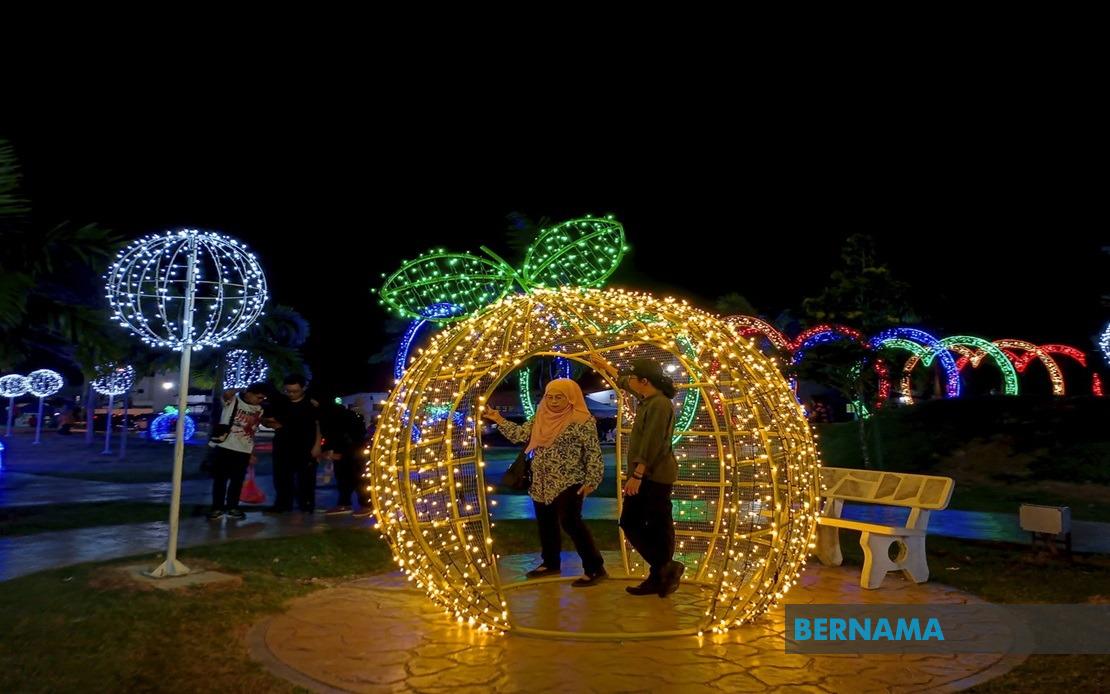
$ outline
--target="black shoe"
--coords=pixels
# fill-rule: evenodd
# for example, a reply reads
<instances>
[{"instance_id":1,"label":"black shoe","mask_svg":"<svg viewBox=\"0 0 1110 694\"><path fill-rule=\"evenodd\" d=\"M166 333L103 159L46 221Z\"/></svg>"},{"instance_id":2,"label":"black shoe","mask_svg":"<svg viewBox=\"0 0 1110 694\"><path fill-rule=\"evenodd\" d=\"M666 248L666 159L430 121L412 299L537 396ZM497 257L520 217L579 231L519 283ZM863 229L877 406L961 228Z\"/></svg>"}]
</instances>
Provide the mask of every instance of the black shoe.
<instances>
[{"instance_id":1,"label":"black shoe","mask_svg":"<svg viewBox=\"0 0 1110 694\"><path fill-rule=\"evenodd\" d=\"M559 575L561 571L557 568L553 569L541 564L540 566L526 573L526 578L537 578L549 576Z\"/></svg>"},{"instance_id":2,"label":"black shoe","mask_svg":"<svg viewBox=\"0 0 1110 694\"><path fill-rule=\"evenodd\" d=\"M653 595L658 594L659 590L659 584L652 579L648 579L637 586L629 586L625 588L626 592L634 596Z\"/></svg>"},{"instance_id":3,"label":"black shoe","mask_svg":"<svg viewBox=\"0 0 1110 694\"><path fill-rule=\"evenodd\" d=\"M588 573L572 582L572 587L585 587L592 586L604 579L608 578L608 574L604 568L602 568L593 573Z\"/></svg>"},{"instance_id":4,"label":"black shoe","mask_svg":"<svg viewBox=\"0 0 1110 694\"><path fill-rule=\"evenodd\" d=\"M664 598L675 592L679 587L681 578L685 571L685 567L682 563L672 560L662 569L660 586L658 590L659 597Z\"/></svg>"},{"instance_id":5,"label":"black shoe","mask_svg":"<svg viewBox=\"0 0 1110 694\"><path fill-rule=\"evenodd\" d=\"M211 511L206 515L208 520L219 520L224 514L222 510L215 509Z\"/></svg>"},{"instance_id":6,"label":"black shoe","mask_svg":"<svg viewBox=\"0 0 1110 694\"><path fill-rule=\"evenodd\" d=\"M236 520L242 520L246 518L246 514L238 508L227 511L228 518Z\"/></svg>"}]
</instances>

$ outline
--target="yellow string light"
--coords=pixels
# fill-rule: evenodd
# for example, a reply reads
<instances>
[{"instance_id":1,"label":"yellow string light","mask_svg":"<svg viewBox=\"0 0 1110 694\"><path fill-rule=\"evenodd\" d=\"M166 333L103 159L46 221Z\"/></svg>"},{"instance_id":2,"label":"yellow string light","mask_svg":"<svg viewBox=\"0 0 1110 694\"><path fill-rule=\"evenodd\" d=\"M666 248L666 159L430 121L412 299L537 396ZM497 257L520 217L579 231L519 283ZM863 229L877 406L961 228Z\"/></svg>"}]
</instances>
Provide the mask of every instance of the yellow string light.
<instances>
[{"instance_id":1,"label":"yellow string light","mask_svg":"<svg viewBox=\"0 0 1110 694\"><path fill-rule=\"evenodd\" d=\"M773 362L719 319L678 300L619 290L566 288L505 297L482 313L448 327L421 350L385 402L369 455L366 479L381 534L389 543L398 566L458 623L498 634L514 628L498 570L488 485L478 424L484 404L501 381L532 357L556 355L581 362L598 353L619 368L636 358L652 358L679 375L676 407L696 395L702 404L686 431L676 432L679 478L675 485L677 560L685 562L690 583L706 586L712 599L696 632L721 631L750 620L772 607L796 582L813 542L820 477L815 440L792 391ZM617 457L621 461L634 418L634 402L619 397ZM622 560L630 575L646 573L646 566L622 537ZM425 417L429 404L449 416Z\"/></svg>"}]
</instances>

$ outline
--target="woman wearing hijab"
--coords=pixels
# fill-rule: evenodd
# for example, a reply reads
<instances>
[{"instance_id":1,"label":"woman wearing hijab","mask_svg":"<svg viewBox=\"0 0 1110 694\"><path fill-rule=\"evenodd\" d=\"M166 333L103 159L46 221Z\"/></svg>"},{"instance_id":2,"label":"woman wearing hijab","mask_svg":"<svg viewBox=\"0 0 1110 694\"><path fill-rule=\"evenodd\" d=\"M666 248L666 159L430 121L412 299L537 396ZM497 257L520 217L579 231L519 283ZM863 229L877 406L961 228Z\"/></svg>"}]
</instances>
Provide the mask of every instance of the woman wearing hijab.
<instances>
[{"instance_id":1,"label":"woman wearing hijab","mask_svg":"<svg viewBox=\"0 0 1110 694\"><path fill-rule=\"evenodd\" d=\"M532 478L529 493L533 501L540 534L542 564L526 574L530 578L560 575L561 527L572 539L582 562L585 575L572 583L577 587L591 586L607 577L602 557L582 516L583 499L600 485L603 474L603 462L594 417L588 412L582 392L577 383L569 379L557 379L550 382L534 418L522 425L508 421L494 410L484 410L483 417L493 422L507 439L515 443L528 442L526 452L532 456Z\"/></svg>"}]
</instances>

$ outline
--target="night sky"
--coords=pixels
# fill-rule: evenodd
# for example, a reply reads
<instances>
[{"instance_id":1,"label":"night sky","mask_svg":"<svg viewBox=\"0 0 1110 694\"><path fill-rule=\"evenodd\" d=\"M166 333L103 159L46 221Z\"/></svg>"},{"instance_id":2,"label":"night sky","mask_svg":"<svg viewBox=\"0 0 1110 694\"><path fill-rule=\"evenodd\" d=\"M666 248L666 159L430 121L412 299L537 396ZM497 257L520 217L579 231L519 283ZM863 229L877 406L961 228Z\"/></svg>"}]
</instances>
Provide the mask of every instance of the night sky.
<instances>
[{"instance_id":1,"label":"night sky","mask_svg":"<svg viewBox=\"0 0 1110 694\"><path fill-rule=\"evenodd\" d=\"M870 232L897 277L910 283L926 329L939 335L959 333L1069 343L1091 352L1091 339L1110 314L1099 298L1110 293L1110 256L1098 250L1110 244L1105 222L1091 223L1095 181L1069 168L1053 154L986 145L956 149L926 142L894 151L806 151L800 147L752 160L698 147L666 157L641 152L624 159L617 152L552 159L551 153L483 147L477 141L465 152L435 144L394 143L390 146L317 131L310 137L265 138L246 132L192 138L169 132L139 137L90 133L12 136L23 166L36 227L45 229L60 221L95 222L129 237L181 226L216 229L245 240L261 257L275 301L293 306L311 323L312 335L304 352L316 378L346 391L385 388L389 370L365 363L382 346L384 313L369 290L404 260L432 247L476 251L483 243L512 261L505 239L508 212L561 220L580 215L613 213L623 223L632 249L611 284L685 296L708 308L718 295L737 290L770 318L819 291L836 265L841 241L852 232Z\"/></svg>"}]
</instances>

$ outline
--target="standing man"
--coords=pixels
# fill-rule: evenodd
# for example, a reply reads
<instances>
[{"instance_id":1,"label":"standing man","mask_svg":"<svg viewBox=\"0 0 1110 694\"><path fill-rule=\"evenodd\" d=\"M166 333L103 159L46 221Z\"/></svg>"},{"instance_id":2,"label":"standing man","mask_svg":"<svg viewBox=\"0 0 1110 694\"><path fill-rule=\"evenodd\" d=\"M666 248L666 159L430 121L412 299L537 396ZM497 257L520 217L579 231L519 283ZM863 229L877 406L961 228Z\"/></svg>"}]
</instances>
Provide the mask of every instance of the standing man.
<instances>
[{"instance_id":1,"label":"standing man","mask_svg":"<svg viewBox=\"0 0 1110 694\"><path fill-rule=\"evenodd\" d=\"M326 511L327 515L340 515L354 512L351 503L352 495L356 495L362 508L370 505L365 502L368 495L364 493L365 481L362 477L366 467L363 452L366 442L366 427L363 418L354 410L349 409L338 403L331 393L326 393L319 405L323 457L332 461L334 469L338 495L337 504Z\"/></svg>"},{"instance_id":2,"label":"standing man","mask_svg":"<svg viewBox=\"0 0 1110 694\"><path fill-rule=\"evenodd\" d=\"M590 358L591 364L637 398L638 404L628 450L628 480L623 490L625 498L619 524L631 544L650 566L649 577L639 585L626 587L626 591L634 595L656 594L663 598L676 591L686 566L674 560L675 538L672 511L671 492L678 475L677 462L672 449L675 414L671 399L677 393L673 381L665 375L659 363L648 359L636 359L625 373L619 374L605 359L595 355Z\"/></svg>"},{"instance_id":3,"label":"standing man","mask_svg":"<svg viewBox=\"0 0 1110 694\"><path fill-rule=\"evenodd\" d=\"M286 377L283 382L284 401L279 402L263 423L275 429L273 448L273 459L275 498L273 512L280 513L291 511L295 498L300 511L307 513L315 512L316 460L321 454L321 436L317 406L306 396L306 380L303 375L295 374Z\"/></svg>"}]
</instances>

